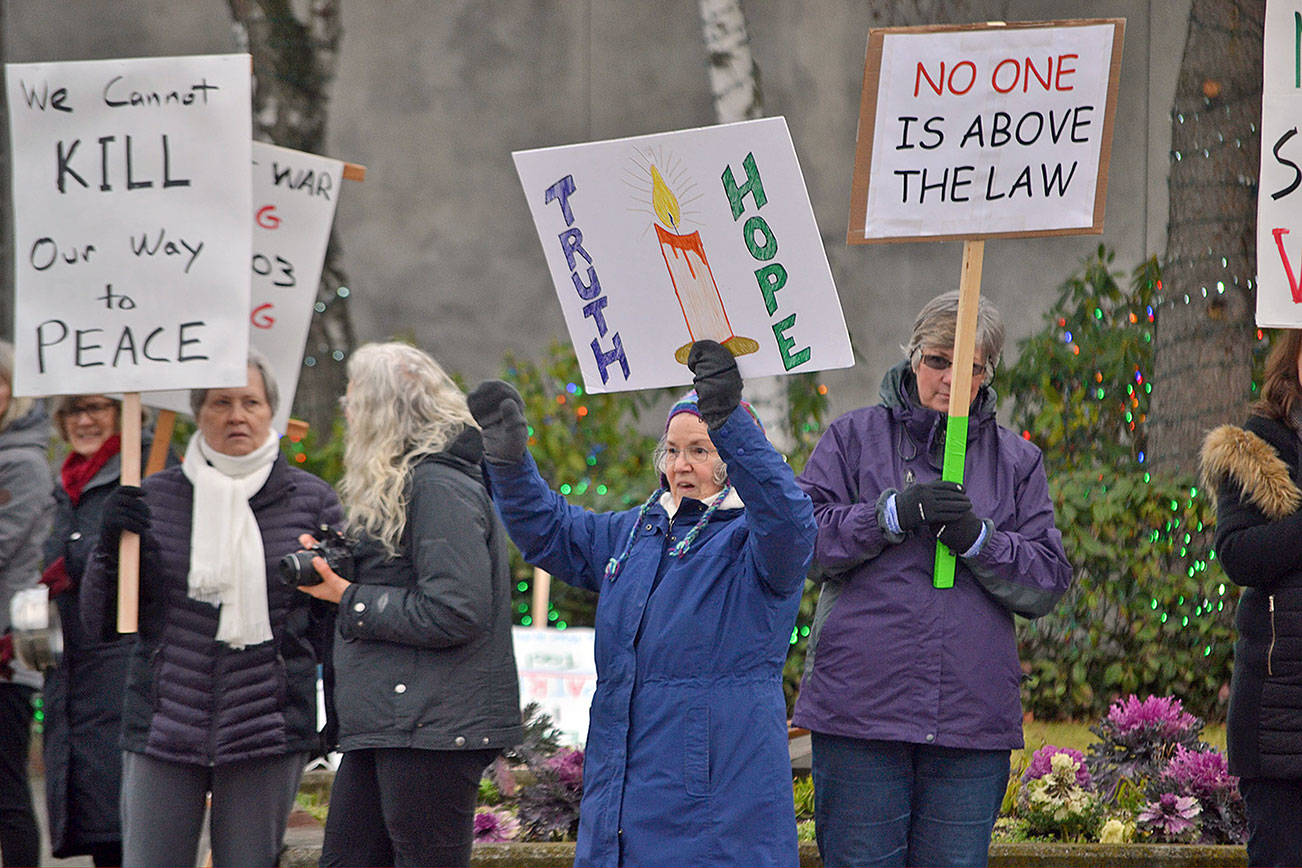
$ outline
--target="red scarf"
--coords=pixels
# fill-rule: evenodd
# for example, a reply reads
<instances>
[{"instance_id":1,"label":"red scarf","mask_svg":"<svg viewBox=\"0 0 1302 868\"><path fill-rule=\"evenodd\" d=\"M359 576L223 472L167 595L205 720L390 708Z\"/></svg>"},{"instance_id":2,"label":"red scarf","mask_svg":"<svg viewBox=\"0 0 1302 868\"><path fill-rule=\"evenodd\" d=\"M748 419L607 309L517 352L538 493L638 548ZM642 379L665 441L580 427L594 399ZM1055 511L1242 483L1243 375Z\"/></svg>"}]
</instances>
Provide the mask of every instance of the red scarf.
<instances>
[{"instance_id":1,"label":"red scarf","mask_svg":"<svg viewBox=\"0 0 1302 868\"><path fill-rule=\"evenodd\" d=\"M85 487L113 456L119 453L121 446L120 434L114 434L89 458L72 451L68 454L61 468L61 478L62 486L69 496L72 505L77 505Z\"/></svg>"}]
</instances>

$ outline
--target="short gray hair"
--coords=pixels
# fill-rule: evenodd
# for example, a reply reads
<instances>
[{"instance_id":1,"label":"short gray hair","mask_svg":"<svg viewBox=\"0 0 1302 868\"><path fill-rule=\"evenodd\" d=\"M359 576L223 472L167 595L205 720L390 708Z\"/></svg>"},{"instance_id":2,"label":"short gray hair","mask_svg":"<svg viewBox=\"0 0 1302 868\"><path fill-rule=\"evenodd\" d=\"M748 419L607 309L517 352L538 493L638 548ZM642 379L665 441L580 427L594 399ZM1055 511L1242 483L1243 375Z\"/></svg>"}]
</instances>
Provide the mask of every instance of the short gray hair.
<instances>
[{"instance_id":1,"label":"short gray hair","mask_svg":"<svg viewBox=\"0 0 1302 868\"><path fill-rule=\"evenodd\" d=\"M910 363L915 363L925 347L952 347L955 341L957 325L959 297L959 291L951 291L935 297L926 303L916 317L908 345L903 348ZM992 375L1001 355L1005 334L1001 315L992 303L982 296L979 302L977 314L975 344L984 360L987 376Z\"/></svg>"},{"instance_id":2,"label":"short gray hair","mask_svg":"<svg viewBox=\"0 0 1302 868\"><path fill-rule=\"evenodd\" d=\"M280 396L277 382L271 370L270 362L265 355L256 349L250 348L247 357L247 366L258 371L263 381L266 400L274 417L278 409ZM196 419L206 399L209 388L202 388L190 390L190 406Z\"/></svg>"}]
</instances>

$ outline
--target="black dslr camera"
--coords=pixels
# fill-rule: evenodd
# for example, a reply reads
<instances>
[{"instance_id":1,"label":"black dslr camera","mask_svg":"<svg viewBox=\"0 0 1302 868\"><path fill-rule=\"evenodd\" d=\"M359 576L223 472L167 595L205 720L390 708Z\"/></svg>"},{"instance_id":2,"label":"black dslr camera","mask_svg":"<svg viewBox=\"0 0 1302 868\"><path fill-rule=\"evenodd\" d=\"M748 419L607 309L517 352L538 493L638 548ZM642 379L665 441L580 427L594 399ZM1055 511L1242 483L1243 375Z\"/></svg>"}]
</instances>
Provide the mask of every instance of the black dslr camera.
<instances>
[{"instance_id":1,"label":"black dslr camera","mask_svg":"<svg viewBox=\"0 0 1302 868\"><path fill-rule=\"evenodd\" d=\"M279 562L280 573L284 582L292 586L309 586L318 584L323 580L312 565L313 559L318 555L324 558L331 569L342 576L351 576L353 571L353 560L352 545L341 531L322 525L316 535L319 540L313 547L284 555Z\"/></svg>"}]
</instances>

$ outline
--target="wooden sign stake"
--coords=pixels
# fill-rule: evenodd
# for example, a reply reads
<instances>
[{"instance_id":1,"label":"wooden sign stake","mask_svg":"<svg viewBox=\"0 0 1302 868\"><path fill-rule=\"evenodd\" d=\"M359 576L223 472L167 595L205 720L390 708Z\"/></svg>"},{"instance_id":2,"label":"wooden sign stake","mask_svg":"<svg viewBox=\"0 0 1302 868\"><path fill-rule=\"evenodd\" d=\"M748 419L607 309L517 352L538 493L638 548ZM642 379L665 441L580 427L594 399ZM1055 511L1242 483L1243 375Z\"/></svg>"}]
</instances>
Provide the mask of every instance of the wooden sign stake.
<instances>
[{"instance_id":1,"label":"wooden sign stake","mask_svg":"<svg viewBox=\"0 0 1302 868\"><path fill-rule=\"evenodd\" d=\"M138 628L138 606L140 539L135 533L123 532L120 537L119 552L117 629L119 633L136 633ZM136 486L140 485L141 449L141 400L139 392L127 392L123 396L121 434L121 484Z\"/></svg>"},{"instance_id":2,"label":"wooden sign stake","mask_svg":"<svg viewBox=\"0 0 1302 868\"><path fill-rule=\"evenodd\" d=\"M155 426L153 439L145 471L145 476L150 476L164 468L174 428L176 413L171 410L161 410L158 414Z\"/></svg>"},{"instance_id":3,"label":"wooden sign stake","mask_svg":"<svg viewBox=\"0 0 1302 868\"><path fill-rule=\"evenodd\" d=\"M533 621L532 626L536 629L545 629L548 625L550 582L551 578L550 574L535 566L534 571L532 602Z\"/></svg>"},{"instance_id":4,"label":"wooden sign stake","mask_svg":"<svg viewBox=\"0 0 1302 868\"><path fill-rule=\"evenodd\" d=\"M964 478L969 407L973 364L975 352L975 336L985 241L968 239L964 244L951 381L942 478L948 481L962 483ZM937 588L953 587L956 561L954 553L937 540L933 584Z\"/></svg>"}]
</instances>

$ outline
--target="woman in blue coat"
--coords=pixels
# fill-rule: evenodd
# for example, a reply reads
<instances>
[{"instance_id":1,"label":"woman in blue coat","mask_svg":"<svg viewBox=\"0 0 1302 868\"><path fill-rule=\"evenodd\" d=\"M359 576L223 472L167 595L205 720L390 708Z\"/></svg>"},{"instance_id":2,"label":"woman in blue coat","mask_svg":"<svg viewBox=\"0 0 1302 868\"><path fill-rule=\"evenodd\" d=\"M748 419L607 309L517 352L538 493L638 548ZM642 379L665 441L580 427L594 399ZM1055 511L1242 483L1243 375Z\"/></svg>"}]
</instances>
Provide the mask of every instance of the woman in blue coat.
<instances>
[{"instance_id":1,"label":"woman in blue coat","mask_svg":"<svg viewBox=\"0 0 1302 868\"><path fill-rule=\"evenodd\" d=\"M470 409L482 428L492 495L509 533L528 560L568 583L600 593L595 619L597 683L590 714L575 865L796 865L797 848L781 673L816 534L811 503L740 397L742 382L730 352L715 342L699 341L688 358L697 389L673 406L657 456L662 485L639 509L597 514L569 504L545 484L526 448L527 430L519 394L500 380L482 384L469 397Z\"/></svg>"}]
</instances>

